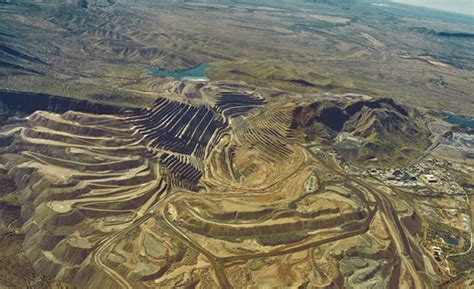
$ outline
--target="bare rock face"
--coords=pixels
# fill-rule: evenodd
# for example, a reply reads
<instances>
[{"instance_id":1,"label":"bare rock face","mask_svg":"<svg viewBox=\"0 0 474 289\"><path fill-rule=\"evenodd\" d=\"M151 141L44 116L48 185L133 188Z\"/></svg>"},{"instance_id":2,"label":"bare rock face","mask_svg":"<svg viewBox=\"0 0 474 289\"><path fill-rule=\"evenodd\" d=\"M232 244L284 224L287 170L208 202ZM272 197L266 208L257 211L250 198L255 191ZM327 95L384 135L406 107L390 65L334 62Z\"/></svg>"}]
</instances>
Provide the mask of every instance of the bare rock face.
<instances>
[{"instance_id":1,"label":"bare rock face","mask_svg":"<svg viewBox=\"0 0 474 289\"><path fill-rule=\"evenodd\" d=\"M25 247L27 255L39 272L61 279L70 281L99 239L91 240L87 235L101 234L99 229L86 225L93 219L97 220L114 212L119 213L133 207L144 205L152 195L165 188L154 167L154 162L146 148L138 145L130 130L130 125L126 124L121 117L101 116L71 112L61 115L45 112L36 112L29 117L29 121L22 126L13 128L6 132L16 133L16 137L3 154L8 174L16 183L23 205L22 216L26 221L24 228L26 236ZM104 202L115 194L116 198L107 209L103 202L95 202L102 198ZM88 227L84 232L78 229L82 227ZM133 194L126 197L127 192Z\"/></svg>"},{"instance_id":2,"label":"bare rock face","mask_svg":"<svg viewBox=\"0 0 474 289\"><path fill-rule=\"evenodd\" d=\"M323 101L313 103L295 110L293 126L304 131L308 140L318 140L324 143L336 142L336 137L340 134L351 136L361 147L355 152L355 156L349 157L347 153L347 147L339 147L341 154L346 155L348 159L361 162L370 157L377 158L381 161L389 161L388 156L392 157L397 161L402 162L412 157L416 151L422 150L430 145L428 129L424 124L416 120L414 116L416 112L398 105L391 99L376 99L368 101ZM403 152L399 148L404 148Z\"/></svg>"},{"instance_id":3,"label":"bare rock face","mask_svg":"<svg viewBox=\"0 0 474 289\"><path fill-rule=\"evenodd\" d=\"M127 276L125 282L148 282L158 278L186 256L195 260L198 256L162 231L151 213L158 200L166 195L172 187L195 189L203 172L203 161L218 142L227 123L223 116L206 106L196 106L160 98L152 108L135 112L129 111L127 115L98 115L71 111L61 114L43 111L33 112L27 119L3 126L0 138L2 144L2 166L8 176L5 181L14 182L22 205L22 217L25 221L25 253L38 272L56 279L81 285L85 287L94 287L97 282L119 287L124 284L109 276L106 263L116 266L120 264L118 272ZM42 108L60 112L65 109L74 107L101 112L109 108L67 102L48 96L43 96L35 99L36 103L22 102L22 95L9 94L3 97L3 103L8 110L23 108L26 114L30 109ZM135 251L133 243L125 242L124 247L115 254L109 252L108 242L128 236L134 234L151 247L136 253L150 255L150 262L137 269L138 260L132 259L129 264L118 261ZM145 233L141 229L141 223L152 225L158 231ZM96 249L104 247L109 257L95 255ZM113 237L120 231L121 237ZM165 284L176 282L167 280Z\"/></svg>"},{"instance_id":4,"label":"bare rock face","mask_svg":"<svg viewBox=\"0 0 474 289\"><path fill-rule=\"evenodd\" d=\"M423 260L417 257L400 265L398 239L390 239L387 232L396 226L381 217L380 210L387 216L386 208L377 190L352 178L330 165L312 151L302 147L301 131L318 124L332 137L341 130L370 140L375 135L389 132L412 133L409 116L389 102L346 105L325 102L307 107L277 99L270 103L246 87L240 88L237 84L211 84L191 87L206 101L195 105L196 98L160 98L149 108L112 114L103 107L59 102L54 106L49 98L45 107L53 111L37 111L24 118L10 118L0 129L0 162L3 177L15 188L1 193L15 195L21 204L22 230L25 235L24 252L36 271L57 280L74 284L81 288L162 288L185 287L222 288L252 286L302 286L335 287L350 284L361 287L369 284L388 285L385 276L392 268L392 284L398 284L398 275L402 271L404 280L417 280L416 270L422 270ZM419 234L420 226L417 215L404 217L401 226L405 226L407 234ZM94 109L105 114L61 110L69 107ZM406 240L404 249L422 254L417 244ZM271 280L264 276L279 276Z\"/></svg>"}]
</instances>

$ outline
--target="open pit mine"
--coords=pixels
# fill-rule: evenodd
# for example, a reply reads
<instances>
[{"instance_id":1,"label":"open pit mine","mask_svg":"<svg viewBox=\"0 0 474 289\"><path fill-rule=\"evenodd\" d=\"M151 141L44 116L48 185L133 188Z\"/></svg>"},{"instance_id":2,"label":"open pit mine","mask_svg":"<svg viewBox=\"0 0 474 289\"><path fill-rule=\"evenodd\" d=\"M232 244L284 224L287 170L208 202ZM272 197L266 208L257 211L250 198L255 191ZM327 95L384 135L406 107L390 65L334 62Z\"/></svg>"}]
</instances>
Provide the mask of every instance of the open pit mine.
<instances>
[{"instance_id":1,"label":"open pit mine","mask_svg":"<svg viewBox=\"0 0 474 289\"><path fill-rule=\"evenodd\" d=\"M420 217L408 203L396 198L389 188L375 178L355 176L346 172L338 159L326 149L328 144L339 143L340 151L355 163L369 160L382 162L395 145L404 142L405 154L389 154L401 160L421 146L430 146L429 133L423 123L415 118L416 111L396 104L392 100L353 95L294 97L285 93L233 82L210 82L200 85L189 82L171 82L152 106L140 109L124 109L62 103L56 99L45 98L40 110L25 109L24 113L4 118L0 130L0 170L19 202L18 230L24 233L23 249L35 271L52 279L82 288L434 288L437 267L433 258L419 240L422 224ZM15 103L18 110L28 104ZM348 150L347 141L354 142Z\"/></svg>"}]
</instances>

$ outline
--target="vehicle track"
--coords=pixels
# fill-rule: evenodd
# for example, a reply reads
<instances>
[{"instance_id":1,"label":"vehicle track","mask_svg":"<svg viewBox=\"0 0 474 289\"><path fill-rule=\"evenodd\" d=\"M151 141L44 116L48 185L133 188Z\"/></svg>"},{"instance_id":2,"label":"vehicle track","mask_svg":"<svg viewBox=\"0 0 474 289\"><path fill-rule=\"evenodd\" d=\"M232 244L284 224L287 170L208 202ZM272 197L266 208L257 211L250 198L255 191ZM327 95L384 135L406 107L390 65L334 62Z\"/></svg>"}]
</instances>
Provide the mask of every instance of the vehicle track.
<instances>
[{"instance_id":1,"label":"vehicle track","mask_svg":"<svg viewBox=\"0 0 474 289\"><path fill-rule=\"evenodd\" d=\"M370 205L375 207L370 210L365 222L363 224L359 229L343 233L336 236L330 237L323 240L319 240L303 244L298 246L294 246L290 248L283 248L270 252L250 254L246 254L237 256L223 257L217 257L191 239L171 222L167 217L166 211L170 197L160 202L160 216L165 224L180 240L185 242L190 247L206 256L214 269L221 288L232 288L232 286L228 280L224 270L226 264L244 261L252 259L277 256L289 254L309 249L329 243L348 238L363 234L367 232L380 206L382 206L382 200L378 195L373 193L374 189L363 183L354 180L349 176L344 173L333 169L326 165L324 166L337 174L357 183L372 193L376 202L370 202ZM322 160L318 159L317 156L310 151L310 154L320 162L324 164ZM284 181L294 175L293 172L280 181Z\"/></svg>"}]
</instances>

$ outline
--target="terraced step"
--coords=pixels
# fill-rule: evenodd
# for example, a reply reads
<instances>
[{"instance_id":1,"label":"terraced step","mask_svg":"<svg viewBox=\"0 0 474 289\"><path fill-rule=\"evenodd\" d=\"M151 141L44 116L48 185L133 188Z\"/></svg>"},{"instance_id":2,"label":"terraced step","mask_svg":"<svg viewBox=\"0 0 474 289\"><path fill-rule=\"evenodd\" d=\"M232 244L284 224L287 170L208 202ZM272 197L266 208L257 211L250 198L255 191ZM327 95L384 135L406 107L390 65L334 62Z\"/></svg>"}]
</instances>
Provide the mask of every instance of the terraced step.
<instances>
[{"instance_id":1,"label":"terraced step","mask_svg":"<svg viewBox=\"0 0 474 289\"><path fill-rule=\"evenodd\" d=\"M264 105L266 102L264 98L260 98L250 94L234 92L228 91L230 92L224 92L219 95L216 103L214 107L216 111L222 114L227 117L235 117L243 114L249 111L254 108Z\"/></svg>"},{"instance_id":2,"label":"terraced step","mask_svg":"<svg viewBox=\"0 0 474 289\"><path fill-rule=\"evenodd\" d=\"M149 147L167 150L177 153L191 155L203 160L219 139L222 132L226 127L225 119L208 107L203 105L195 106L163 98L159 98L155 103L152 108L141 111L137 114L130 116L129 120L145 141Z\"/></svg>"},{"instance_id":3,"label":"terraced step","mask_svg":"<svg viewBox=\"0 0 474 289\"><path fill-rule=\"evenodd\" d=\"M36 112L30 116L27 122L16 127L4 127L0 132L0 137L8 146L2 148L2 164L9 177L16 182L20 199L24 202L23 215L26 221L24 228L26 235L25 245L27 255L38 272L64 280L71 281L91 253L93 248L110 231L145 215L151 208L167 191L169 186L159 174L159 161L149 149L140 141L131 125L124 116L93 115L74 112L68 112L62 115L45 112ZM130 216L127 222L108 226L107 218L121 215ZM90 238L74 234L86 228Z\"/></svg>"}]
</instances>

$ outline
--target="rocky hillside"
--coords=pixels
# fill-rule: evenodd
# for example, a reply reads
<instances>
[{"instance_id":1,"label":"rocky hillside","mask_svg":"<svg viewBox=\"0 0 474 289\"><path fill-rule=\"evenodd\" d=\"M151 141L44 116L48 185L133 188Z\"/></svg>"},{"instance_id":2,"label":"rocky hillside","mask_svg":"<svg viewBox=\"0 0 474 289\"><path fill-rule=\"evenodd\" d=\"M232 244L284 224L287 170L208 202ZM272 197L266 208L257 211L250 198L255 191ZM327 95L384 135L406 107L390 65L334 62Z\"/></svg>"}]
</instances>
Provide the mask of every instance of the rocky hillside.
<instances>
[{"instance_id":1,"label":"rocky hillside","mask_svg":"<svg viewBox=\"0 0 474 289\"><path fill-rule=\"evenodd\" d=\"M303 132L307 141L315 141L322 144L333 145L348 160L362 162L370 159L388 162L403 162L411 159L429 145L429 132L425 126L416 119L416 111L397 104L391 99L382 98L368 101L347 102L343 101L320 101L298 107L294 112L292 127Z\"/></svg>"}]
</instances>

